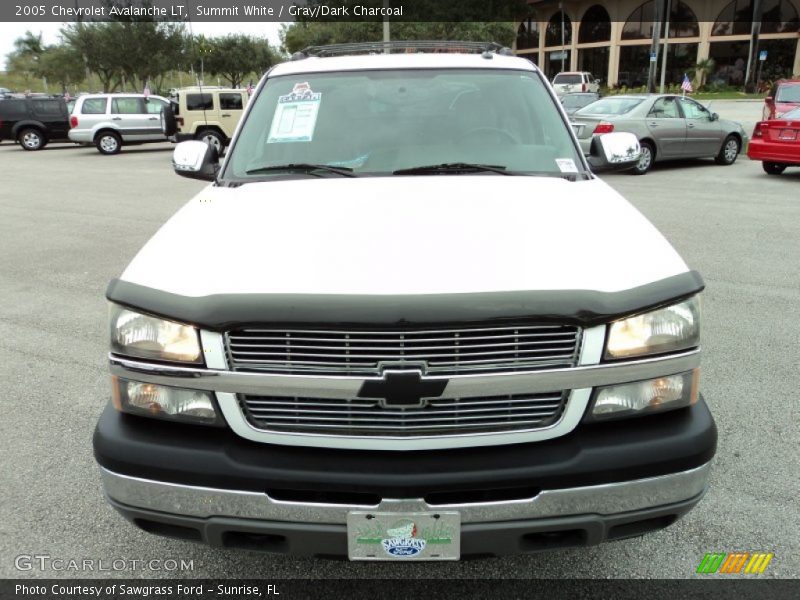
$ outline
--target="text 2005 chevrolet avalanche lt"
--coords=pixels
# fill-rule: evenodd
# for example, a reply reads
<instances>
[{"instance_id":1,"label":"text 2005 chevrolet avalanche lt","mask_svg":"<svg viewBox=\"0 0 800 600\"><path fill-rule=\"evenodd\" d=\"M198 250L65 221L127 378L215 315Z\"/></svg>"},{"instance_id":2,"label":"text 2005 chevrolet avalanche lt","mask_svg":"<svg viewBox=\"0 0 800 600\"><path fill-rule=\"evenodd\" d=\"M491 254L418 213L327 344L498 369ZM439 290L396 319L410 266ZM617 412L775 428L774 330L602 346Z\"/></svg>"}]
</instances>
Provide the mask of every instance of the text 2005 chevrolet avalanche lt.
<instances>
[{"instance_id":1,"label":"text 2005 chevrolet avalanche lt","mask_svg":"<svg viewBox=\"0 0 800 600\"><path fill-rule=\"evenodd\" d=\"M329 46L274 67L260 82L224 161L201 141L176 146L173 161L178 174L213 181L164 225L109 287L112 400L97 425L93 444L108 501L144 531L229 547L297 555L346 556L353 560L437 560L531 552L636 536L668 526L696 505L705 493L717 430L699 390L701 279L644 217L589 169L631 167L638 157L638 142L622 132L596 138L589 157L583 155L553 91L537 67L504 51L344 54Z\"/></svg>"}]
</instances>

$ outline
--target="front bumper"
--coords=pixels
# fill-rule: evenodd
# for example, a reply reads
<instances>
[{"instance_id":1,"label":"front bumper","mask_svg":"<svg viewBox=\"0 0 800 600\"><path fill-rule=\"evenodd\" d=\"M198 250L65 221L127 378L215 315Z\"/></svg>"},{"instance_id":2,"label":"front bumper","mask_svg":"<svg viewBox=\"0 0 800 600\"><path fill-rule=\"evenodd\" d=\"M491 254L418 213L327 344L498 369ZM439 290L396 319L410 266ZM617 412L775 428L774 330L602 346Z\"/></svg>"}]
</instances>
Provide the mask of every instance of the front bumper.
<instances>
[{"instance_id":1,"label":"front bumper","mask_svg":"<svg viewBox=\"0 0 800 600\"><path fill-rule=\"evenodd\" d=\"M117 510L147 531L202 541L215 545L305 555L345 555L347 543L345 520L349 510L400 511L458 510L462 516L462 555L496 555L588 544L637 535L669 525L697 503L706 489L709 465L716 446L716 426L703 400L693 407L633 421L581 426L567 436L532 444L399 453L278 446L251 442L228 431L163 423L121 414L108 406L100 420L94 438L95 455L101 466L106 495Z\"/></svg>"}]
</instances>

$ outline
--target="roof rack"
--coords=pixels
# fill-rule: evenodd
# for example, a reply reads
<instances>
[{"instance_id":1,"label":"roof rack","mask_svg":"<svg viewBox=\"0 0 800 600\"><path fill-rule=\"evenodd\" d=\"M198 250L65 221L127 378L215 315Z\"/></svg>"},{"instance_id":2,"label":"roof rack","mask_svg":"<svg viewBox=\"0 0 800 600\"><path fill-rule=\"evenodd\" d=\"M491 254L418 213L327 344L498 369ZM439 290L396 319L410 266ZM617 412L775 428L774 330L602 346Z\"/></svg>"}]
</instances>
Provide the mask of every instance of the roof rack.
<instances>
[{"instance_id":1,"label":"roof rack","mask_svg":"<svg viewBox=\"0 0 800 600\"><path fill-rule=\"evenodd\" d=\"M509 56L514 52L509 48L494 42L421 40L396 41L348 43L308 47L293 54L291 60L300 60L311 57L327 57L361 54L402 53L481 53L489 59L494 54Z\"/></svg>"}]
</instances>

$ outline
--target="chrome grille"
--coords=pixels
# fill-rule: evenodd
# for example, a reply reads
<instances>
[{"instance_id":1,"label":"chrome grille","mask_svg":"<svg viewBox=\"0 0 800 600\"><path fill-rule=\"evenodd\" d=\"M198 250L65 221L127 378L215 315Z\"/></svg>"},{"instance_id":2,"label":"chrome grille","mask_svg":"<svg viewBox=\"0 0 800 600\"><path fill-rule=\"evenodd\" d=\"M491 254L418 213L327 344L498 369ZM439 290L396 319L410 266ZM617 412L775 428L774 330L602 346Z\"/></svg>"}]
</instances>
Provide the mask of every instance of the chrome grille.
<instances>
[{"instance_id":1,"label":"chrome grille","mask_svg":"<svg viewBox=\"0 0 800 600\"><path fill-rule=\"evenodd\" d=\"M564 409L567 392L468 398L440 398L429 400L425 408L401 409L380 407L377 400L367 399L340 400L317 398L240 395L239 400L248 421L256 428L268 431L332 435L379 436L421 436L518 431L547 427L558 421Z\"/></svg>"},{"instance_id":2,"label":"chrome grille","mask_svg":"<svg viewBox=\"0 0 800 600\"><path fill-rule=\"evenodd\" d=\"M233 370L287 373L306 373L340 375L375 375L381 372L383 362L394 368L421 368L430 374L453 375L474 372L510 372L575 366L579 350L580 329L574 326L542 324L508 324L496 325L394 329L372 328L337 330L305 328L288 329L268 328L244 328L228 332L225 337L229 361Z\"/></svg>"}]
</instances>

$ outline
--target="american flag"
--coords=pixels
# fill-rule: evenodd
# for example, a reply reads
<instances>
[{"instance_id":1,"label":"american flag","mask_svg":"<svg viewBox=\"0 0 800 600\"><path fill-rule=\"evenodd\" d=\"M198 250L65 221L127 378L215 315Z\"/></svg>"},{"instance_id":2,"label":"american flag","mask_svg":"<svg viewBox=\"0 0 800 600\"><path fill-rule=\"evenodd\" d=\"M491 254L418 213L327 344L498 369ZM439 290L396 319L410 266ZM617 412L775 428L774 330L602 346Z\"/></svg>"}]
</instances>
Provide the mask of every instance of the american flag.
<instances>
[{"instance_id":1,"label":"american flag","mask_svg":"<svg viewBox=\"0 0 800 600\"><path fill-rule=\"evenodd\" d=\"M147 84L146 82L143 92L143 96L144 94L145 99L147 99L151 93L148 82Z\"/></svg>"},{"instance_id":2,"label":"american flag","mask_svg":"<svg viewBox=\"0 0 800 600\"><path fill-rule=\"evenodd\" d=\"M693 92L693 88L690 80L687 74L685 72L684 77L681 85L681 89L685 92L691 93Z\"/></svg>"},{"instance_id":3,"label":"american flag","mask_svg":"<svg viewBox=\"0 0 800 600\"><path fill-rule=\"evenodd\" d=\"M252 81L250 81L246 89L248 94L248 95L252 95L254 91L254 87Z\"/></svg>"}]
</instances>

